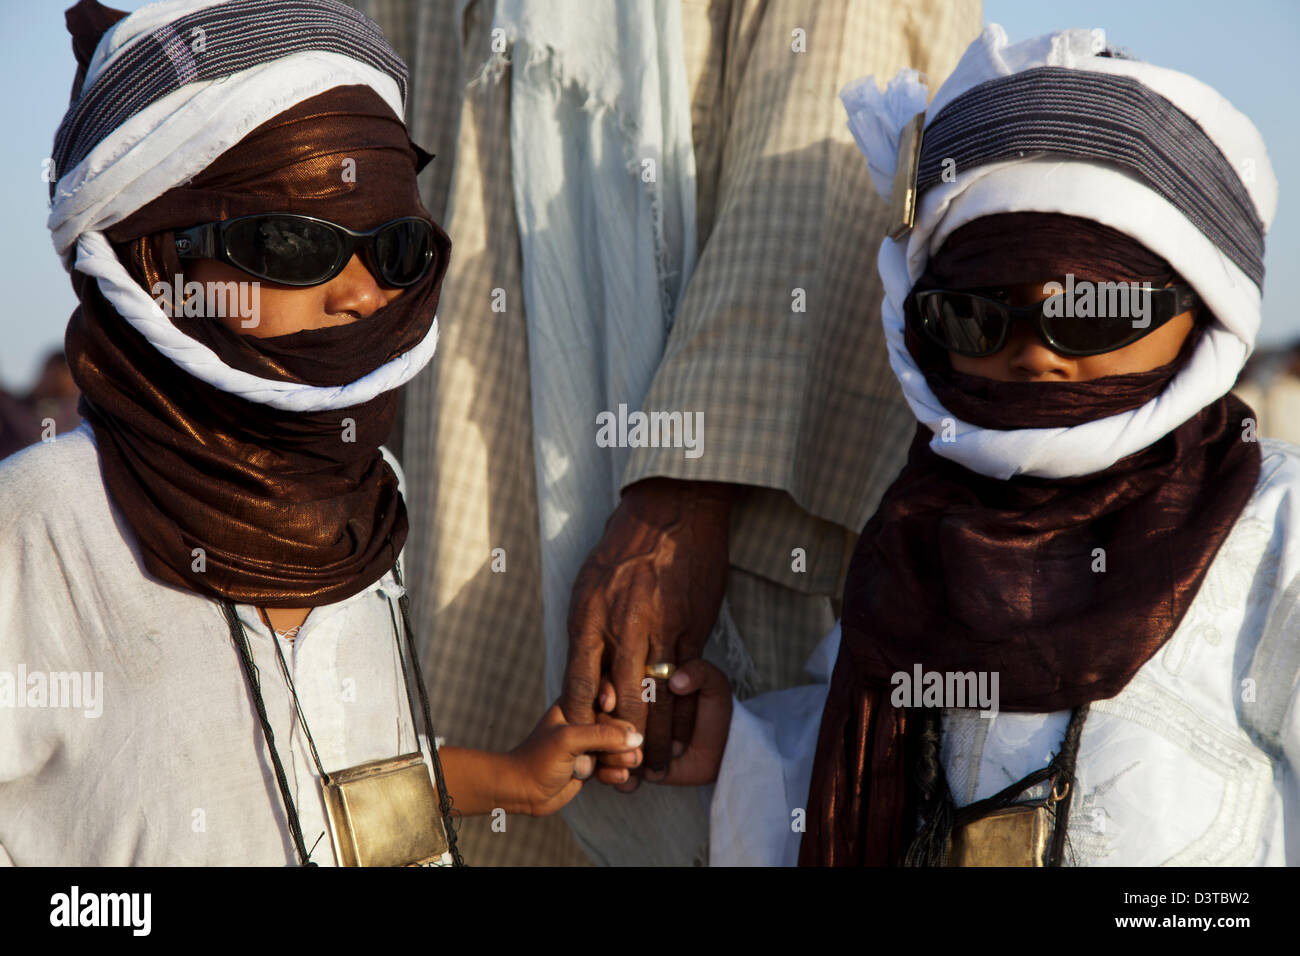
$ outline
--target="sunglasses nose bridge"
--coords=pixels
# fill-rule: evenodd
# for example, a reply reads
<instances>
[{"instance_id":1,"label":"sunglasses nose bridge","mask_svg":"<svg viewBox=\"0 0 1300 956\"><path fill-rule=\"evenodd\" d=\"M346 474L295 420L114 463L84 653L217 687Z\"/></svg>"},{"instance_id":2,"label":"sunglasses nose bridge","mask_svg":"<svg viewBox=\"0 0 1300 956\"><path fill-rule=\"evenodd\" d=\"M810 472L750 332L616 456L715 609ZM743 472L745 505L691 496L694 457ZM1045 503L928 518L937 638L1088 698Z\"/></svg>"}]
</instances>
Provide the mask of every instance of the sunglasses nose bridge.
<instances>
[{"instance_id":1,"label":"sunglasses nose bridge","mask_svg":"<svg viewBox=\"0 0 1300 956\"><path fill-rule=\"evenodd\" d=\"M1043 346L1055 352L1058 348L1049 336L1046 319L1041 303L1029 307L1032 311L1019 314L1014 316L1008 330L1007 336L1009 344L1013 339L1017 328L1023 329L1028 324L1030 336Z\"/></svg>"},{"instance_id":2,"label":"sunglasses nose bridge","mask_svg":"<svg viewBox=\"0 0 1300 956\"><path fill-rule=\"evenodd\" d=\"M349 237L348 262L354 254L358 256L365 267L378 284L382 285L382 280L373 248L373 235L368 235L363 237Z\"/></svg>"},{"instance_id":3,"label":"sunglasses nose bridge","mask_svg":"<svg viewBox=\"0 0 1300 956\"><path fill-rule=\"evenodd\" d=\"M358 257L371 278L379 289L392 288L383 275L378 260L370 243L358 241L350 251L344 262L344 269L354 256Z\"/></svg>"},{"instance_id":4,"label":"sunglasses nose bridge","mask_svg":"<svg viewBox=\"0 0 1300 956\"><path fill-rule=\"evenodd\" d=\"M1024 335L1024 328L1026 324L1032 327L1031 334L1050 347L1043 324L1041 309L1036 305L1018 307L999 302L1000 308L990 309L986 314L986 318L993 318L996 322L997 334L991 337L997 347L987 354L997 354L1012 345L1018 344Z\"/></svg>"},{"instance_id":5,"label":"sunglasses nose bridge","mask_svg":"<svg viewBox=\"0 0 1300 956\"><path fill-rule=\"evenodd\" d=\"M1047 326L1047 317L1044 310L1047 299L1038 302L1018 307L1012 306L1005 306L1002 342L999 351L1013 345L1021 346L1028 340L1036 339L1038 343L1054 352L1060 352L1051 338ZM1029 326L1027 337L1025 326Z\"/></svg>"},{"instance_id":6,"label":"sunglasses nose bridge","mask_svg":"<svg viewBox=\"0 0 1300 956\"><path fill-rule=\"evenodd\" d=\"M400 220L383 224L365 233L351 236L352 248L361 258L364 264L377 283L383 288L403 288L414 283L395 284L394 277L385 275L378 247L380 236L390 230L399 228Z\"/></svg>"},{"instance_id":7,"label":"sunglasses nose bridge","mask_svg":"<svg viewBox=\"0 0 1300 956\"><path fill-rule=\"evenodd\" d=\"M358 255L367 269L378 285L385 288L395 287L390 284L391 278L384 275L378 248L379 238L386 232L396 227L396 222L387 222L365 232L356 232L345 230L348 253L346 261L350 261L352 254Z\"/></svg>"},{"instance_id":8,"label":"sunglasses nose bridge","mask_svg":"<svg viewBox=\"0 0 1300 956\"><path fill-rule=\"evenodd\" d=\"M1026 308L1035 311L1025 311L1011 317L1001 349L1007 351L1008 361L1014 365L1038 372L1075 360L1074 355L1058 346L1049 335L1046 318L1039 303Z\"/></svg>"}]
</instances>

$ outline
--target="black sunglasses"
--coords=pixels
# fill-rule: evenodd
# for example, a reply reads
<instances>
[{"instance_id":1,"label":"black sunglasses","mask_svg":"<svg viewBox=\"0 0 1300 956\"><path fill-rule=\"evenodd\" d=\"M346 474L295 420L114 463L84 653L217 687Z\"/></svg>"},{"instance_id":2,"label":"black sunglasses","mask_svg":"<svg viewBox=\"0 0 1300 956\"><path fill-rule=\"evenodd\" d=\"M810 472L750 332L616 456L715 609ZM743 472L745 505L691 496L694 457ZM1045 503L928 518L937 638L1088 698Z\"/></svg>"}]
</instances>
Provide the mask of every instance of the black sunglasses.
<instances>
[{"instance_id":1,"label":"black sunglasses","mask_svg":"<svg viewBox=\"0 0 1300 956\"><path fill-rule=\"evenodd\" d=\"M386 287L403 288L417 284L439 261L445 238L433 223L418 217L404 217L383 224L367 232L357 232L329 221L286 212L243 216L175 231L175 246L179 258L210 258L225 262L260 279L277 284L306 287L325 283L340 274L358 248L371 271Z\"/></svg>"},{"instance_id":2,"label":"black sunglasses","mask_svg":"<svg viewBox=\"0 0 1300 956\"><path fill-rule=\"evenodd\" d=\"M975 291L928 290L916 294L917 317L922 331L937 345L966 357L986 357L1003 349L1012 320L1030 320L1041 338L1054 352L1073 357L1097 355L1123 348L1139 340L1197 304L1197 295L1185 284L1135 292L1143 308L1139 312L1127 286L1119 283L1113 297L1107 284L1098 284L1098 303L1106 292L1106 308L1094 309L1103 315L1075 316L1064 292L1030 305L1017 307ZM1054 315L1047 315L1049 304Z\"/></svg>"}]
</instances>

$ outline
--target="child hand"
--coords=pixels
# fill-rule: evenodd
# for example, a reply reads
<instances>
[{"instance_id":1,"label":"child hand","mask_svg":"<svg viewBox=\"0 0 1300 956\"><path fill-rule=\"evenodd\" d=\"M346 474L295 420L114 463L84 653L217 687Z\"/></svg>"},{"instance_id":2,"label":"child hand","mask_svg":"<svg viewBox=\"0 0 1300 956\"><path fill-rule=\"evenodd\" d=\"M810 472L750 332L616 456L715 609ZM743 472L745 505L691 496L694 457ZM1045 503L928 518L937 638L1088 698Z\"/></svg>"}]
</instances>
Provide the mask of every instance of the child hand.
<instances>
[{"instance_id":1,"label":"child hand","mask_svg":"<svg viewBox=\"0 0 1300 956\"><path fill-rule=\"evenodd\" d=\"M636 750L642 744L642 736L632 724L603 715L600 723L587 725L567 724L557 701L544 715L527 739L507 755L510 771L502 784L512 795L516 811L535 816L547 815L555 812L570 802L594 769L594 759L587 752L625 753Z\"/></svg>"},{"instance_id":2,"label":"child hand","mask_svg":"<svg viewBox=\"0 0 1300 956\"><path fill-rule=\"evenodd\" d=\"M718 775L729 730L733 704L730 685L723 671L702 659L694 659L680 666L668 683L669 689L679 698L699 693L694 727L691 739L679 753L675 749L666 775L652 782L670 785L700 785L714 782ZM598 781L612 785L626 785L630 777L630 769L639 766L641 754L639 750L633 753L621 753L603 758L596 774ZM598 723L615 719L605 714L597 714ZM602 699L606 693L602 684Z\"/></svg>"}]
</instances>

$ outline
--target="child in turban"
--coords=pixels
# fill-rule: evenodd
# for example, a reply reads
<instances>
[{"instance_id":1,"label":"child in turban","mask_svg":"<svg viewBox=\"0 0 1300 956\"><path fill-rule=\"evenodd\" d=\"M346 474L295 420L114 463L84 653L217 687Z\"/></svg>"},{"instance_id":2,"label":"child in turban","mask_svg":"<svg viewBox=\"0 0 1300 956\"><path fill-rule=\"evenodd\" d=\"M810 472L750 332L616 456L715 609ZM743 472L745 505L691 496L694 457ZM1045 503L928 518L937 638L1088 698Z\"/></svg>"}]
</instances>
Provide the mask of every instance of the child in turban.
<instances>
[{"instance_id":1,"label":"child in turban","mask_svg":"<svg viewBox=\"0 0 1300 956\"><path fill-rule=\"evenodd\" d=\"M809 665L821 683L730 705L713 671L696 661L673 678L678 693L704 688L714 735L692 741L694 783L719 764L717 727L730 726L713 805L713 861L857 865L1274 865L1299 863L1300 739L1297 676L1300 671L1300 448L1256 436L1252 411L1230 393L1259 329L1264 234L1275 210L1277 188L1261 138L1247 119L1202 82L1110 51L1100 31L1068 30L1013 45L994 24L972 46L931 103L916 73L904 70L883 93L869 77L840 94L878 188L895 196L900 221L877 259L887 289L882 311L892 365L919 425L906 465L862 533L848 574L841 621ZM1020 839L1014 859L998 854L998 833Z\"/></svg>"},{"instance_id":2,"label":"child in turban","mask_svg":"<svg viewBox=\"0 0 1300 956\"><path fill-rule=\"evenodd\" d=\"M72 101L56 136L50 227L81 302L65 335L69 365L82 394L82 428L8 459L0 470L0 761L0 861L48 865L458 862L453 812L546 814L568 803L593 769L591 751L634 751L640 741L628 724L568 726L553 706L528 739L509 755L437 747L413 645L401 572L407 524L400 469L382 445L394 422L397 393L434 355L438 295L452 244L421 204L415 175L428 158L405 135L406 68L372 22L336 0L293 0L274 7L250 0L171 0L125 15L85 0L67 13L79 64Z\"/></svg>"}]
</instances>

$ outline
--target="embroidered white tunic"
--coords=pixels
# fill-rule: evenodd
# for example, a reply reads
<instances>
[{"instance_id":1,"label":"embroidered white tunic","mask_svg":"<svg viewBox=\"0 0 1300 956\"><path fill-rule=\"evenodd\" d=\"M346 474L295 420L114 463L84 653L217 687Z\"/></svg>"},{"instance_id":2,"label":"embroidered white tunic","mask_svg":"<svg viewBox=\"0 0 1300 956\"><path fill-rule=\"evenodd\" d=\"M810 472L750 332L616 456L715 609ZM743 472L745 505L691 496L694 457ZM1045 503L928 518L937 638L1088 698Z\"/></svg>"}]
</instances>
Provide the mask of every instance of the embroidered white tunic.
<instances>
[{"instance_id":1,"label":"embroidered white tunic","mask_svg":"<svg viewBox=\"0 0 1300 956\"><path fill-rule=\"evenodd\" d=\"M21 865L297 865L298 859L260 723L219 602L160 582L144 570L135 536L105 491L91 428L85 423L76 431L18 453L0 464L0 862ZM391 572L356 596L312 610L294 640L279 640L322 764L328 772L417 750L416 734L406 696L389 600L400 629L399 589ZM253 606L236 607L254 654L269 719L311 859L324 866L335 862L316 771L271 643L274 639ZM402 472L384 450L401 483Z\"/></svg>"},{"instance_id":2,"label":"embroidered white tunic","mask_svg":"<svg viewBox=\"0 0 1300 956\"><path fill-rule=\"evenodd\" d=\"M1185 618L1171 638L1114 698L1093 702L1081 736L1067 840L1074 865L1300 865L1300 688L1300 447L1261 439L1262 471L1254 494L1215 558ZM713 865L793 865L797 860L820 721L840 638L838 624L812 656L807 670L820 682L737 702L711 811L710 854ZM955 803L960 806L989 797L1048 762L1062 741L1070 713L980 715L977 710L944 709L942 758Z\"/></svg>"}]
</instances>

